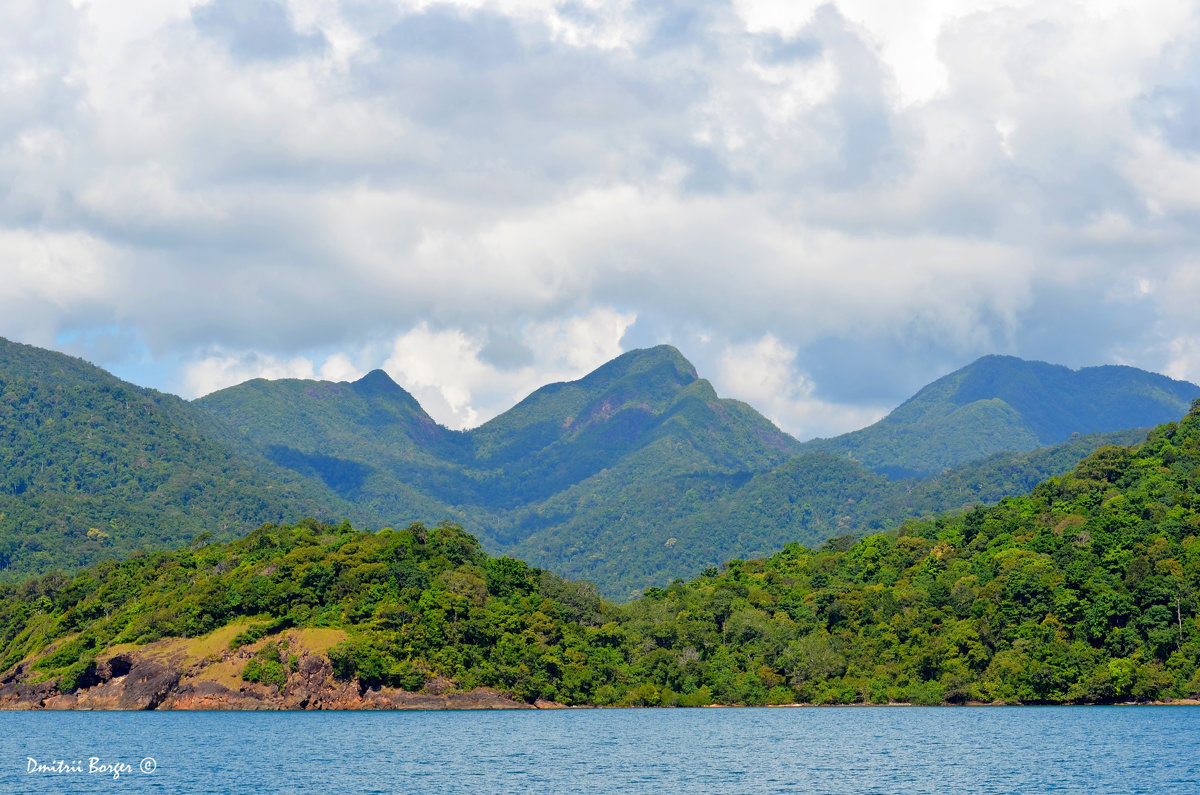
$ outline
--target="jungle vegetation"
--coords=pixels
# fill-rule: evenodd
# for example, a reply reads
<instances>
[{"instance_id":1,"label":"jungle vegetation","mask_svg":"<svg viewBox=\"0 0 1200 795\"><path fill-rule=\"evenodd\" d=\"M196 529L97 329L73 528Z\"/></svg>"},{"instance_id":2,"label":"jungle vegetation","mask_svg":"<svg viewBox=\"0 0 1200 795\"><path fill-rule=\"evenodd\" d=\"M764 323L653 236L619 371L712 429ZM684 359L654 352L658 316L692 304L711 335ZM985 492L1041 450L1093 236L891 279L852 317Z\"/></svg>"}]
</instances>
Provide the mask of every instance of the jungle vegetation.
<instances>
[{"instance_id":1,"label":"jungle vegetation","mask_svg":"<svg viewBox=\"0 0 1200 795\"><path fill-rule=\"evenodd\" d=\"M264 523L287 524L308 516L373 529L447 520L463 526L492 554L509 554L569 578L590 580L609 598L623 600L730 559L767 557L792 541L815 547L830 537L890 530L905 520L994 502L1063 472L1102 444L1140 442L1146 430L1097 434L1088 423L1119 421L1148 425L1187 410L1168 386L1199 389L1129 368L1099 368L1110 389L1132 394L1123 413L1034 409L1021 390L1073 407L1085 398L1073 371L994 356L949 377L956 387L925 390L884 422L897 440L918 437L924 445L977 450L976 459L918 478L901 478L905 446L863 462L864 446L835 451L797 442L744 403L721 398L678 351L668 346L628 352L575 382L548 385L480 427L462 433L442 427L381 370L352 382L257 379L191 402L124 382L78 359L0 340L0 581L16 582L31 575L125 557L138 550L179 548L205 532L223 542L244 535ZM982 455L993 448L993 428L952 407L974 405L993 392L1012 401L1008 414L1039 428L1051 414L1055 434L1073 428L1083 433L1053 447ZM1046 383L1061 391L1046 396Z\"/></svg>"},{"instance_id":2,"label":"jungle vegetation","mask_svg":"<svg viewBox=\"0 0 1200 795\"><path fill-rule=\"evenodd\" d=\"M1158 426L1138 447L1103 446L1064 475L1048 478L1023 496L865 536L834 538L815 550L793 542L766 559L729 561L690 580L652 588L627 605L610 604L588 583L569 581L516 559L486 555L474 537L451 523L371 532L309 520L290 526L266 525L240 540L144 554L121 563L104 562L73 576L55 574L0 587L0 672L30 657L38 677L56 678L66 690L86 680L89 667L114 643L144 644L163 637L196 636L235 622L250 622L255 639L291 626L343 627L348 639L328 652L336 674L363 684L418 690L438 677L463 690L488 685L526 700L545 698L569 704L686 705L706 704L943 702L1090 703L1196 697L1200 685L1200 400L1181 421ZM277 680L288 663L267 656L247 676Z\"/></svg>"}]
</instances>

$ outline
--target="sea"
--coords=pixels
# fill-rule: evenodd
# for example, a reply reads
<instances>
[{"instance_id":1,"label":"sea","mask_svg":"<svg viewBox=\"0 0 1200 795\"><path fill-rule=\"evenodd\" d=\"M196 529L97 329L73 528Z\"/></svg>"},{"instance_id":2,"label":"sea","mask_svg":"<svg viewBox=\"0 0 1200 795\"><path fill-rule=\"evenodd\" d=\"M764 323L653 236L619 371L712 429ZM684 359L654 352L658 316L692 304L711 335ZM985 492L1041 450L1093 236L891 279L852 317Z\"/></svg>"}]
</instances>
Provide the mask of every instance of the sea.
<instances>
[{"instance_id":1,"label":"sea","mask_svg":"<svg viewBox=\"0 0 1200 795\"><path fill-rule=\"evenodd\" d=\"M398 792L771 793L1200 793L1200 707L1113 706L1109 707L852 707L343 712L0 712L0 793L126 792L187 793L213 792L382 793Z\"/></svg>"}]
</instances>

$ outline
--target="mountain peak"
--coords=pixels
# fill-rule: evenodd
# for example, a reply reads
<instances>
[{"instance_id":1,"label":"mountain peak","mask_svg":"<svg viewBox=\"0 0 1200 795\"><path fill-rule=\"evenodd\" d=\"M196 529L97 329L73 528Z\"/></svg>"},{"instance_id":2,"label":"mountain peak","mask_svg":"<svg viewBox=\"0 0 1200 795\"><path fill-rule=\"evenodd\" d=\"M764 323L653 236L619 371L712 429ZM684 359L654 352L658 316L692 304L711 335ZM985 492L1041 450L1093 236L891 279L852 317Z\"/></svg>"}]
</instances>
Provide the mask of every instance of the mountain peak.
<instances>
[{"instance_id":1,"label":"mountain peak","mask_svg":"<svg viewBox=\"0 0 1200 795\"><path fill-rule=\"evenodd\" d=\"M409 394L401 387L382 369L374 369L351 384L355 391L364 396L372 395L399 394Z\"/></svg>"},{"instance_id":2,"label":"mountain peak","mask_svg":"<svg viewBox=\"0 0 1200 795\"><path fill-rule=\"evenodd\" d=\"M651 383L657 382L668 383L677 387L687 385L699 379L695 367L673 346L665 344L649 348L628 351L596 369L575 383L587 388L631 378Z\"/></svg>"},{"instance_id":3,"label":"mountain peak","mask_svg":"<svg viewBox=\"0 0 1200 795\"><path fill-rule=\"evenodd\" d=\"M694 365L674 346L667 344L661 344L656 346L631 350L612 361L619 361L626 359L635 366L643 366L650 367L664 364L668 364L696 378L697 374Z\"/></svg>"},{"instance_id":4,"label":"mountain peak","mask_svg":"<svg viewBox=\"0 0 1200 795\"><path fill-rule=\"evenodd\" d=\"M400 410L402 414L419 421L428 431L436 424L413 395L398 384L383 369L375 369L350 384L351 389L361 398L369 401L376 399L389 407L386 411ZM373 421L382 421L383 415L373 414Z\"/></svg>"},{"instance_id":5,"label":"mountain peak","mask_svg":"<svg viewBox=\"0 0 1200 795\"><path fill-rule=\"evenodd\" d=\"M815 448L852 454L867 466L912 474L929 475L960 463L1003 451L1025 451L1066 442L1074 432L1092 433L1151 426L1179 417L1200 392L1200 386L1130 367L1108 365L1074 370L1066 366L989 354L929 384L874 426L815 444Z\"/></svg>"}]
</instances>

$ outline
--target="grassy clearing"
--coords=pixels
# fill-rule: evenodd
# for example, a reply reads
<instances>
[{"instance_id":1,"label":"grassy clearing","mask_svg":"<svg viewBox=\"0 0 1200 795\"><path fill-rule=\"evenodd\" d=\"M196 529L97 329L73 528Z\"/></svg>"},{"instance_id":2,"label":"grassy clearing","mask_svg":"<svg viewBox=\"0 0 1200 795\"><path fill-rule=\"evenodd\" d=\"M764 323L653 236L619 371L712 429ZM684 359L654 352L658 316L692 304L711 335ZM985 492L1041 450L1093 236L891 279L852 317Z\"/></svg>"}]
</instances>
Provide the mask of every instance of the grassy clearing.
<instances>
[{"instance_id":1,"label":"grassy clearing","mask_svg":"<svg viewBox=\"0 0 1200 795\"><path fill-rule=\"evenodd\" d=\"M307 650L311 653L323 653L332 647L346 640L348 635L344 629L321 627L297 629L289 633L289 641L294 645Z\"/></svg>"}]
</instances>

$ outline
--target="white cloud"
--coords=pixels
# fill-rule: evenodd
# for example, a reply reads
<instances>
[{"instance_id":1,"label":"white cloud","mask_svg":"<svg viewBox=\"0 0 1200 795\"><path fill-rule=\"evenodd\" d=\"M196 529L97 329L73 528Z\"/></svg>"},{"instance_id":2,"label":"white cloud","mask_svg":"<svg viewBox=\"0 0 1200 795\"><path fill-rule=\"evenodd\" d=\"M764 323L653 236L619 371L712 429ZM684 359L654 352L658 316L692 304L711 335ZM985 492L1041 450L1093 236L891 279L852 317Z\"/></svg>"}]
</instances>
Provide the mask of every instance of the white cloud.
<instances>
[{"instance_id":1,"label":"white cloud","mask_svg":"<svg viewBox=\"0 0 1200 795\"><path fill-rule=\"evenodd\" d=\"M1165 374L1173 378L1190 381L1194 383L1200 382L1200 335L1175 338L1168 343L1167 347L1170 357L1164 370Z\"/></svg>"},{"instance_id":2,"label":"white cloud","mask_svg":"<svg viewBox=\"0 0 1200 795\"><path fill-rule=\"evenodd\" d=\"M699 327L712 342L683 352L717 369L716 350L745 344L761 378L773 372L793 387L772 411L789 430L827 434L906 396L907 391L980 354L1001 351L1080 365L1113 360L1189 373L1200 283L1188 277L1198 245L1200 17L1192 2L946 0L652 4L597 0L554 6L530 0L350 4L336 0L267 0L249 7L228 1L47 2L0 8L0 334L46 345L65 333L120 328L160 362L188 362L175 377L192 395L252 375L310 373L347 379L385 361L441 421L460 427L482 421L546 379L575 377L629 345L688 338ZM862 373L882 359L889 370L864 387ZM772 358L755 346L770 338L784 353Z\"/></svg>"},{"instance_id":3,"label":"white cloud","mask_svg":"<svg viewBox=\"0 0 1200 795\"><path fill-rule=\"evenodd\" d=\"M339 352L328 355L318 369L311 357L299 356L285 359L253 351L234 352L218 351L186 363L181 367L180 393L189 399L197 397L256 378L273 379L317 379L331 381L353 381L363 376L366 372L356 365L349 355Z\"/></svg>"},{"instance_id":4,"label":"white cloud","mask_svg":"<svg viewBox=\"0 0 1200 795\"><path fill-rule=\"evenodd\" d=\"M277 379L289 378L310 379L314 377L313 361L304 357L297 357L287 360L282 360L256 353L251 352L242 354L213 354L185 365L182 374L182 395L188 398L197 397L256 378Z\"/></svg>"},{"instance_id":5,"label":"white cloud","mask_svg":"<svg viewBox=\"0 0 1200 795\"><path fill-rule=\"evenodd\" d=\"M480 338L468 336L460 330L432 331L426 323L395 339L392 355L384 362L383 369L413 394L428 412L441 422L452 428L465 428L477 425L478 412L471 404L471 386L491 381L497 373L477 357L484 344Z\"/></svg>"},{"instance_id":6,"label":"white cloud","mask_svg":"<svg viewBox=\"0 0 1200 795\"><path fill-rule=\"evenodd\" d=\"M542 359L561 371L584 374L623 353L621 342L627 330L637 320L634 313L622 313L606 308L600 308L581 316L570 317L564 321L529 323L524 330L525 343Z\"/></svg>"},{"instance_id":7,"label":"white cloud","mask_svg":"<svg viewBox=\"0 0 1200 795\"><path fill-rule=\"evenodd\" d=\"M468 333L458 329L434 330L425 322L396 338L383 367L396 381L413 394L431 416L444 425L458 429L474 427L516 404L534 390L550 382L577 379L622 352L621 339L636 317L600 307L585 315L559 320L523 323L518 337L510 342L527 350L532 358L528 363L507 368L487 360L489 340L488 332Z\"/></svg>"},{"instance_id":8,"label":"white cloud","mask_svg":"<svg viewBox=\"0 0 1200 795\"><path fill-rule=\"evenodd\" d=\"M343 381L353 381L362 377L366 373L354 364L348 356L342 353L335 353L327 358L321 367L319 375L322 380L338 382Z\"/></svg>"},{"instance_id":9,"label":"white cloud","mask_svg":"<svg viewBox=\"0 0 1200 795\"><path fill-rule=\"evenodd\" d=\"M829 402L817 397L815 385L796 368L796 349L790 349L770 333L755 341L726 346L719 357L713 380L720 393L740 399L752 405L781 427L803 440L818 435L834 435L863 427L881 418L888 410L884 407L850 407Z\"/></svg>"},{"instance_id":10,"label":"white cloud","mask_svg":"<svg viewBox=\"0 0 1200 795\"><path fill-rule=\"evenodd\" d=\"M0 228L0 315L6 325L19 331L18 340L44 345L52 344L57 333L66 327L90 324L102 325L111 322L110 303L118 299L113 290L115 271L113 249L106 242L83 232L59 232Z\"/></svg>"}]
</instances>

